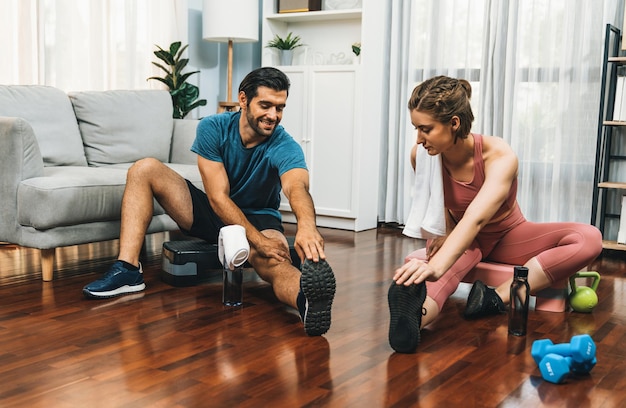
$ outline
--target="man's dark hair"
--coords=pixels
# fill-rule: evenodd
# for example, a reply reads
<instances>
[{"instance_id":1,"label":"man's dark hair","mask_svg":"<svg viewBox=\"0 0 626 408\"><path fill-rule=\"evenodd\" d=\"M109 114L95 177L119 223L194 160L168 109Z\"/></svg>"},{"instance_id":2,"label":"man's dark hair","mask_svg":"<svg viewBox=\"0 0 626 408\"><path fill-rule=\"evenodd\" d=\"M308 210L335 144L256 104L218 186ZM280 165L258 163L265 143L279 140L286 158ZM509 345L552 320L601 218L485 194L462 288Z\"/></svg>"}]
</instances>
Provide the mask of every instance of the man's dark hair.
<instances>
[{"instance_id":1,"label":"man's dark hair","mask_svg":"<svg viewBox=\"0 0 626 408\"><path fill-rule=\"evenodd\" d=\"M278 91L287 91L287 95L289 92L290 82L288 77L281 71L272 67L261 67L250 72L242 81L239 87L239 92L243 91L249 104L252 99L258 95L258 87L263 86Z\"/></svg>"}]
</instances>

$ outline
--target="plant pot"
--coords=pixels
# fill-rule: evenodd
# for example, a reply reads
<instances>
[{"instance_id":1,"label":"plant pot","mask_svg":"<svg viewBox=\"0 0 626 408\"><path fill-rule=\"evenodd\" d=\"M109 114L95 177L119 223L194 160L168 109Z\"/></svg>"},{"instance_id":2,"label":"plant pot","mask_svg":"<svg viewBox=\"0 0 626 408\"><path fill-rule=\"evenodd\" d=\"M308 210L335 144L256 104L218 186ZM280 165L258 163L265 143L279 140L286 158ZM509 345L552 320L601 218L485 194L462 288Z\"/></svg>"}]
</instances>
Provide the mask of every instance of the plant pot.
<instances>
[{"instance_id":1,"label":"plant pot","mask_svg":"<svg viewBox=\"0 0 626 408\"><path fill-rule=\"evenodd\" d=\"M280 65L285 66L287 66L292 65L293 57L293 50L280 50Z\"/></svg>"}]
</instances>

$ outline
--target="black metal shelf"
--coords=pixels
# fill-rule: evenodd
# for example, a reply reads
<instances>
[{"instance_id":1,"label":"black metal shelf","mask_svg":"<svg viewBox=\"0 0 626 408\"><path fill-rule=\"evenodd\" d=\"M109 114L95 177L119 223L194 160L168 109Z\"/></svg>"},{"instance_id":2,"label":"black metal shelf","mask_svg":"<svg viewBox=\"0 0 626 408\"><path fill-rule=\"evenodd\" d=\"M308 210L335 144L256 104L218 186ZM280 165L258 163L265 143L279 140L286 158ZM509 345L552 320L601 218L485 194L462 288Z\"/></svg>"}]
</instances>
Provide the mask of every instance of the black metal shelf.
<instances>
[{"instance_id":1,"label":"black metal shelf","mask_svg":"<svg viewBox=\"0 0 626 408\"><path fill-rule=\"evenodd\" d=\"M592 204L591 224L596 225L604 235L606 219L619 219L620 215L607 212L607 195L610 190L626 190L626 182L614 182L616 175L610 174L610 163L616 161L626 160L626 156L619 154L612 154L613 136L621 126L626 126L626 121L613 119L619 68L626 65L626 55L620 55L621 31L617 27L607 24L605 34L605 42L601 84L601 90L598 125L595 168ZM616 250L626 250L626 245L619 244L614 240L606 240L602 241L605 248Z\"/></svg>"}]
</instances>

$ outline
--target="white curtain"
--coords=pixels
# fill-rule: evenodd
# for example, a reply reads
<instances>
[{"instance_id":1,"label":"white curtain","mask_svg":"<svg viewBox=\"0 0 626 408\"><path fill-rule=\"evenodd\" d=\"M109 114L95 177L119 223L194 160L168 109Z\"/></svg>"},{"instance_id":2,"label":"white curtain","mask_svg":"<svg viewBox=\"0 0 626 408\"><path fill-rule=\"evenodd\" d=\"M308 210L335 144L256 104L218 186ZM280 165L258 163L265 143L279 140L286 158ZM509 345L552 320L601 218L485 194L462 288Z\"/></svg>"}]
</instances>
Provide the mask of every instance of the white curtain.
<instances>
[{"instance_id":1,"label":"white curtain","mask_svg":"<svg viewBox=\"0 0 626 408\"><path fill-rule=\"evenodd\" d=\"M416 84L435 75L445 75L467 79L473 86L472 104L476 118L472 131L503 137L512 147L518 156L520 165L518 199L524 215L531 221L575 221L588 223L590 219L600 88L600 82L605 26L610 23L621 27L623 8L622 0L509 0L412 0L410 29L405 40L411 43L410 58L414 75L408 75L403 93L408 95ZM383 143L381 152L386 170L404 168L404 174L392 181L389 176L381 187L382 195L379 216L380 221L405 223L410 202L406 192L412 176L410 168L397 161L408 161L408 146L414 144L415 132L407 117L394 135L390 133ZM390 99L389 122L401 117L394 109L406 110L407 95L403 105ZM391 80L390 87L397 86Z\"/></svg>"},{"instance_id":2,"label":"white curtain","mask_svg":"<svg viewBox=\"0 0 626 408\"><path fill-rule=\"evenodd\" d=\"M157 60L153 53L156 44L166 49L173 40L187 43L188 0L0 0L0 36L4 62L0 66L0 84L38 84L54 86L66 91L79 90L134 89L159 87L159 82L145 80L150 76L163 74L150 63Z\"/></svg>"},{"instance_id":3,"label":"white curtain","mask_svg":"<svg viewBox=\"0 0 626 408\"><path fill-rule=\"evenodd\" d=\"M389 105L388 111L383 113L384 119L388 126L381 141L381 153L380 175L379 182L381 187L379 191L390 191L390 194L379 194L378 209L386 209L385 218L378 218L390 222L394 222L405 219L404 209L408 210L411 198L410 194L411 182L411 167L409 161L409 154L411 146L415 139L410 137L411 132L407 132L407 123L411 124L407 107L410 91L406 85L413 82L414 63L411 42L412 1L389 1L390 14L387 43L393 45L388 48L388 54L384 59L388 64L389 79L387 100Z\"/></svg>"}]
</instances>

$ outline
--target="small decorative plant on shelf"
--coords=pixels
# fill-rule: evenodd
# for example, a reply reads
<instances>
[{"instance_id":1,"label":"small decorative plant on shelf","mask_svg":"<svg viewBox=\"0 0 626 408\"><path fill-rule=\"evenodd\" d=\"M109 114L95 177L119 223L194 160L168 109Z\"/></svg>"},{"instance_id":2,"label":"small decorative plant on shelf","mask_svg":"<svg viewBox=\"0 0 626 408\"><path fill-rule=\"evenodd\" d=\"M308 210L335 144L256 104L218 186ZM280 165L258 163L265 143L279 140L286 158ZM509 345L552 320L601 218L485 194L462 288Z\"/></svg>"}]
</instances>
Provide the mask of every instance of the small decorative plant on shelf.
<instances>
[{"instance_id":1,"label":"small decorative plant on shelf","mask_svg":"<svg viewBox=\"0 0 626 408\"><path fill-rule=\"evenodd\" d=\"M200 106L205 106L207 102L205 99L198 99L199 95L199 90L197 86L186 82L190 76L200 71L181 73L190 60L186 58L181 58L183 53L189 45L181 46L181 42L174 42L170 45L169 50L165 50L157 45L158 50L154 52L155 56L164 62L165 66L155 61L151 63L163 70L165 73L165 77L151 77L147 80L156 80L161 82L167 86L171 95L173 104L173 118L182 119L192 110Z\"/></svg>"},{"instance_id":2,"label":"small decorative plant on shelf","mask_svg":"<svg viewBox=\"0 0 626 408\"><path fill-rule=\"evenodd\" d=\"M271 48L276 48L280 50L292 50L305 44L301 44L301 39L299 35L294 35L291 31L284 39L277 35L270 41L267 43L266 47Z\"/></svg>"},{"instance_id":3,"label":"small decorative plant on shelf","mask_svg":"<svg viewBox=\"0 0 626 408\"><path fill-rule=\"evenodd\" d=\"M292 60L293 56L293 50L296 48L304 45L301 41L301 36L295 35L290 31L285 38L281 38L279 35L275 35L275 37L267 43L266 48L275 48L279 50L280 54L281 61L281 65L291 65Z\"/></svg>"},{"instance_id":4,"label":"small decorative plant on shelf","mask_svg":"<svg viewBox=\"0 0 626 408\"><path fill-rule=\"evenodd\" d=\"M351 47L354 54L353 61L356 64L360 64L361 44L360 42L354 42Z\"/></svg>"}]
</instances>

